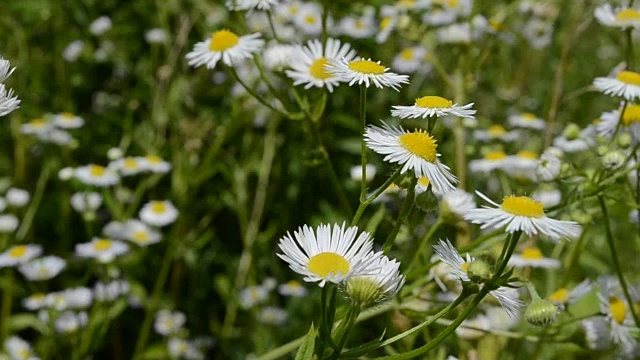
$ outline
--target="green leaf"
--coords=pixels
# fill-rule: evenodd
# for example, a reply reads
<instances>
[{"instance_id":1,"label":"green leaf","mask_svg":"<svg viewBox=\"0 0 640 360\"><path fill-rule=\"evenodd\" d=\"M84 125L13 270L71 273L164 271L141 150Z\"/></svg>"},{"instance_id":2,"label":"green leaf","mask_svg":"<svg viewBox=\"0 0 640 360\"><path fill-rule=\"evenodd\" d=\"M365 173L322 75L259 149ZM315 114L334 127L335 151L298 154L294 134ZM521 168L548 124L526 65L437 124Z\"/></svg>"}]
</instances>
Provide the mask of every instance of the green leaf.
<instances>
[{"instance_id":1,"label":"green leaf","mask_svg":"<svg viewBox=\"0 0 640 360\"><path fill-rule=\"evenodd\" d=\"M386 328L381 335L377 338L367 343L358 346L348 350L342 353L340 357L343 358L355 358L360 357L380 347L383 339L386 332Z\"/></svg>"},{"instance_id":2,"label":"green leaf","mask_svg":"<svg viewBox=\"0 0 640 360\"><path fill-rule=\"evenodd\" d=\"M295 360L309 360L313 359L314 350L315 346L315 340L318 332L314 329L314 325L312 324L309 331L305 337L303 342L296 353Z\"/></svg>"},{"instance_id":3,"label":"green leaf","mask_svg":"<svg viewBox=\"0 0 640 360\"><path fill-rule=\"evenodd\" d=\"M169 358L167 347L166 343L157 343L148 347L142 355L142 359L148 360L157 359L165 359Z\"/></svg>"},{"instance_id":4,"label":"green leaf","mask_svg":"<svg viewBox=\"0 0 640 360\"><path fill-rule=\"evenodd\" d=\"M50 333L49 328L45 324L40 321L36 315L28 313L22 313L20 314L15 314L10 317L9 324L9 328L10 332L18 332L23 330L27 328L31 328L36 330L41 333L46 335Z\"/></svg>"}]
</instances>

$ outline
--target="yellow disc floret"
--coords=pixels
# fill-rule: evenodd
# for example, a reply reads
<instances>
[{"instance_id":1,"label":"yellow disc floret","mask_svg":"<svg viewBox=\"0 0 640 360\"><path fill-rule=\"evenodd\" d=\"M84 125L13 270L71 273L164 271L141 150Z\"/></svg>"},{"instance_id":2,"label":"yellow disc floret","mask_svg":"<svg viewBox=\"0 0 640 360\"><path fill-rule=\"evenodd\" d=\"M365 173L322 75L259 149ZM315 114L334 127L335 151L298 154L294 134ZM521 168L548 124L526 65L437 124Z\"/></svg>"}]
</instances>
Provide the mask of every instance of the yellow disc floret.
<instances>
[{"instance_id":1,"label":"yellow disc floret","mask_svg":"<svg viewBox=\"0 0 640 360\"><path fill-rule=\"evenodd\" d=\"M539 248L532 247L531 248L527 248L523 250L521 254L522 258L529 260L538 260L543 258L543 255Z\"/></svg>"},{"instance_id":2,"label":"yellow disc floret","mask_svg":"<svg viewBox=\"0 0 640 360\"><path fill-rule=\"evenodd\" d=\"M165 203L162 201L153 201L151 204L151 211L157 214L161 214L165 212L166 212L167 208Z\"/></svg>"},{"instance_id":3,"label":"yellow disc floret","mask_svg":"<svg viewBox=\"0 0 640 360\"><path fill-rule=\"evenodd\" d=\"M403 60L410 61L408 60L413 60L415 56L413 48L407 48L403 50L402 50L400 54L400 56Z\"/></svg>"},{"instance_id":4,"label":"yellow disc floret","mask_svg":"<svg viewBox=\"0 0 640 360\"><path fill-rule=\"evenodd\" d=\"M640 12L634 9L626 9L619 11L615 16L616 20L623 21L640 21Z\"/></svg>"},{"instance_id":5,"label":"yellow disc floret","mask_svg":"<svg viewBox=\"0 0 640 360\"><path fill-rule=\"evenodd\" d=\"M360 73L367 74L379 75L384 73L385 69L383 66L375 62L368 60L357 60L349 62L348 67L352 70Z\"/></svg>"},{"instance_id":6,"label":"yellow disc floret","mask_svg":"<svg viewBox=\"0 0 640 360\"><path fill-rule=\"evenodd\" d=\"M239 41L239 37L234 33L228 30L224 29L216 32L212 35L209 47L210 50L220 52L224 51L237 45Z\"/></svg>"},{"instance_id":7,"label":"yellow disc floret","mask_svg":"<svg viewBox=\"0 0 640 360\"><path fill-rule=\"evenodd\" d=\"M627 84L635 85L640 86L640 74L635 72L629 71L622 71L617 74L617 78L618 80Z\"/></svg>"},{"instance_id":8,"label":"yellow disc floret","mask_svg":"<svg viewBox=\"0 0 640 360\"><path fill-rule=\"evenodd\" d=\"M535 218L539 218L544 216L544 210L542 204L530 198L523 196L516 196L512 195L504 197L502 204L500 205L501 209L511 214L518 216L522 216Z\"/></svg>"},{"instance_id":9,"label":"yellow disc floret","mask_svg":"<svg viewBox=\"0 0 640 360\"><path fill-rule=\"evenodd\" d=\"M623 125L629 127L632 123L636 122L640 122L640 105L628 105L625 109L622 117Z\"/></svg>"},{"instance_id":10,"label":"yellow disc floret","mask_svg":"<svg viewBox=\"0 0 640 360\"><path fill-rule=\"evenodd\" d=\"M326 71L326 67L325 67L328 63L328 61L326 57L322 57L312 62L310 67L309 70L310 74L315 78L322 80L324 80L331 77L332 75Z\"/></svg>"},{"instance_id":11,"label":"yellow disc floret","mask_svg":"<svg viewBox=\"0 0 640 360\"><path fill-rule=\"evenodd\" d=\"M613 296L609 298L609 311L612 317L618 324L622 324L626 318L627 312L627 306L624 301L617 297Z\"/></svg>"},{"instance_id":12,"label":"yellow disc floret","mask_svg":"<svg viewBox=\"0 0 640 360\"><path fill-rule=\"evenodd\" d=\"M486 154L484 158L485 160L496 161L502 160L506 158L507 156L505 152L501 150L497 151L492 151Z\"/></svg>"},{"instance_id":13,"label":"yellow disc floret","mask_svg":"<svg viewBox=\"0 0 640 360\"><path fill-rule=\"evenodd\" d=\"M569 294L569 291L565 288L561 288L556 291L550 295L549 294L548 300L558 302L564 303L567 299Z\"/></svg>"},{"instance_id":14,"label":"yellow disc floret","mask_svg":"<svg viewBox=\"0 0 640 360\"><path fill-rule=\"evenodd\" d=\"M333 252L322 252L310 258L307 265L308 270L317 275L323 278L325 278L331 274L337 274L339 273L344 276L350 271L350 263L342 256Z\"/></svg>"},{"instance_id":15,"label":"yellow disc floret","mask_svg":"<svg viewBox=\"0 0 640 360\"><path fill-rule=\"evenodd\" d=\"M19 258L23 257L26 253L28 248L24 245L18 245L20 246L15 246L10 249L8 255L12 258Z\"/></svg>"},{"instance_id":16,"label":"yellow disc floret","mask_svg":"<svg viewBox=\"0 0 640 360\"><path fill-rule=\"evenodd\" d=\"M112 245L112 244L111 240L105 239L99 239L94 242L94 249L97 251L105 251L109 249Z\"/></svg>"},{"instance_id":17,"label":"yellow disc floret","mask_svg":"<svg viewBox=\"0 0 640 360\"><path fill-rule=\"evenodd\" d=\"M448 108L453 105L453 101L437 96L426 96L416 99L415 105L424 108Z\"/></svg>"},{"instance_id":18,"label":"yellow disc floret","mask_svg":"<svg viewBox=\"0 0 640 360\"><path fill-rule=\"evenodd\" d=\"M104 167L97 165L90 165L89 170L90 175L94 177L100 177L104 175L106 171L105 167Z\"/></svg>"},{"instance_id":19,"label":"yellow disc floret","mask_svg":"<svg viewBox=\"0 0 640 360\"><path fill-rule=\"evenodd\" d=\"M434 163L437 157L437 151L436 153L437 145L436 140L425 131L423 130L417 130L411 133L404 134L399 137L400 143L404 148L413 154L429 162Z\"/></svg>"},{"instance_id":20,"label":"yellow disc floret","mask_svg":"<svg viewBox=\"0 0 640 360\"><path fill-rule=\"evenodd\" d=\"M536 160L538 159L538 155L535 153L530 151L524 150L517 152L517 156L521 158L527 159Z\"/></svg>"},{"instance_id":21,"label":"yellow disc floret","mask_svg":"<svg viewBox=\"0 0 640 360\"><path fill-rule=\"evenodd\" d=\"M493 137L497 137L502 136L506 134L506 131L503 126L499 125L493 125L487 129L487 134Z\"/></svg>"}]
</instances>

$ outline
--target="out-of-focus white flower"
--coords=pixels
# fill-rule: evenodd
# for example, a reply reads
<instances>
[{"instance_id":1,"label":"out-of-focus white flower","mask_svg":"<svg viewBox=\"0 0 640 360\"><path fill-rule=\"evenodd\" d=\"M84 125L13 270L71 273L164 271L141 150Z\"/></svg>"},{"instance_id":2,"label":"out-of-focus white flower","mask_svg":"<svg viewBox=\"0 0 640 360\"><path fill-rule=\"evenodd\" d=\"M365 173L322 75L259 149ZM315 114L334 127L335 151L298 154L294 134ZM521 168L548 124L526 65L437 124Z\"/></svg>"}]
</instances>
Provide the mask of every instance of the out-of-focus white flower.
<instances>
[{"instance_id":1,"label":"out-of-focus white flower","mask_svg":"<svg viewBox=\"0 0 640 360\"><path fill-rule=\"evenodd\" d=\"M172 223L178 218L178 211L169 200L164 201L152 201L144 205L140 211L139 216L142 221L148 224L161 227Z\"/></svg>"},{"instance_id":2,"label":"out-of-focus white flower","mask_svg":"<svg viewBox=\"0 0 640 360\"><path fill-rule=\"evenodd\" d=\"M0 268L5 267L10 267L18 265L26 262L38 256L42 253L42 247L39 245L29 244L24 245L16 245L11 247L0 254Z\"/></svg>"},{"instance_id":3,"label":"out-of-focus white flower","mask_svg":"<svg viewBox=\"0 0 640 360\"><path fill-rule=\"evenodd\" d=\"M115 170L103 167L103 166L93 164L89 164L91 165L82 166L75 169L75 178L84 184L89 185L100 187L106 187L117 184L120 180Z\"/></svg>"},{"instance_id":4,"label":"out-of-focus white flower","mask_svg":"<svg viewBox=\"0 0 640 360\"><path fill-rule=\"evenodd\" d=\"M166 42L168 38L168 34L167 33L164 29L160 28L154 28L145 32L144 36L145 40L146 41L150 44L157 44Z\"/></svg>"},{"instance_id":5,"label":"out-of-focus white flower","mask_svg":"<svg viewBox=\"0 0 640 360\"><path fill-rule=\"evenodd\" d=\"M45 257L34 259L21 264L17 269L30 281L39 281L51 279L59 274L66 266L66 261L60 257L54 256L45 256Z\"/></svg>"},{"instance_id":6,"label":"out-of-focus white flower","mask_svg":"<svg viewBox=\"0 0 640 360\"><path fill-rule=\"evenodd\" d=\"M7 202L10 206L18 207L22 207L26 205L30 200L30 196L29 192L23 189L15 188L9 188L5 194L5 198Z\"/></svg>"},{"instance_id":7,"label":"out-of-focus white flower","mask_svg":"<svg viewBox=\"0 0 640 360\"><path fill-rule=\"evenodd\" d=\"M75 252L77 256L87 258L94 258L100 262L105 263L113 261L115 257L125 254L129 251L129 246L125 243L121 241L102 238L95 238L90 242L77 244L75 248Z\"/></svg>"},{"instance_id":8,"label":"out-of-focus white flower","mask_svg":"<svg viewBox=\"0 0 640 360\"><path fill-rule=\"evenodd\" d=\"M82 311L81 312L65 311L56 318L54 322L54 327L58 333L66 334L75 332L81 328L85 327L88 321L88 317L86 312Z\"/></svg>"},{"instance_id":9,"label":"out-of-focus white flower","mask_svg":"<svg viewBox=\"0 0 640 360\"><path fill-rule=\"evenodd\" d=\"M65 61L70 62L75 62L80 56L85 45L83 41L79 40L75 40L68 44L63 51L62 55Z\"/></svg>"},{"instance_id":10,"label":"out-of-focus white flower","mask_svg":"<svg viewBox=\"0 0 640 360\"><path fill-rule=\"evenodd\" d=\"M35 356L32 346L27 342L21 338L17 336L12 336L5 340L4 347L5 350L9 356L10 360L39 360L39 358Z\"/></svg>"},{"instance_id":11,"label":"out-of-focus white flower","mask_svg":"<svg viewBox=\"0 0 640 360\"><path fill-rule=\"evenodd\" d=\"M281 308L272 306L267 306L260 310L258 316L258 320L262 323L270 325L281 325L285 323L288 319L288 315L287 311Z\"/></svg>"},{"instance_id":12,"label":"out-of-focus white flower","mask_svg":"<svg viewBox=\"0 0 640 360\"><path fill-rule=\"evenodd\" d=\"M114 301L119 297L123 295L128 294L130 290L130 284L125 280L114 280L107 283L102 282L98 282L94 285L93 294L96 301L106 302L107 301Z\"/></svg>"},{"instance_id":13,"label":"out-of-focus white flower","mask_svg":"<svg viewBox=\"0 0 640 360\"><path fill-rule=\"evenodd\" d=\"M16 230L19 224L19 220L18 219L15 215L11 214L4 214L0 215L0 233L10 233Z\"/></svg>"},{"instance_id":14,"label":"out-of-focus white flower","mask_svg":"<svg viewBox=\"0 0 640 360\"><path fill-rule=\"evenodd\" d=\"M75 211L82 213L89 211L95 211L101 206L102 202L102 197L99 193L95 192L79 192L72 195L70 199L70 203Z\"/></svg>"},{"instance_id":15,"label":"out-of-focus white flower","mask_svg":"<svg viewBox=\"0 0 640 360\"><path fill-rule=\"evenodd\" d=\"M157 333L164 336L175 334L180 331L183 327L186 321L186 317L184 313L177 311L173 312L166 310L161 310L156 313L154 323L154 328Z\"/></svg>"},{"instance_id":16,"label":"out-of-focus white flower","mask_svg":"<svg viewBox=\"0 0 640 360\"><path fill-rule=\"evenodd\" d=\"M90 24L89 29L91 33L97 36L99 36L110 30L112 26L112 22L110 18L107 16L102 16L96 19Z\"/></svg>"}]
</instances>

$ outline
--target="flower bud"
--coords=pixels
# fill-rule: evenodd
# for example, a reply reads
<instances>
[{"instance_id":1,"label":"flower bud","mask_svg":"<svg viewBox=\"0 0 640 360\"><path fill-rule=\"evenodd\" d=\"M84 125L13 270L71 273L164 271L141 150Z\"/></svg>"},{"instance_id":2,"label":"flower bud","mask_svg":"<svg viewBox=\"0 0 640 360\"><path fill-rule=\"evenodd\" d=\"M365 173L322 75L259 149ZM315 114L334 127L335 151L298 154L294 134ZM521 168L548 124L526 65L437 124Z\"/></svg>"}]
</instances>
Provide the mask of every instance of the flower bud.
<instances>
[{"instance_id":1,"label":"flower bud","mask_svg":"<svg viewBox=\"0 0 640 360\"><path fill-rule=\"evenodd\" d=\"M596 148L597 155L598 154L600 156L604 156L609 150L608 146L602 145L601 145Z\"/></svg>"},{"instance_id":2,"label":"flower bud","mask_svg":"<svg viewBox=\"0 0 640 360\"><path fill-rule=\"evenodd\" d=\"M537 326L545 327L555 322L559 314L558 308L552 303L550 301L538 298L533 300L529 305L525 311L525 319L531 324Z\"/></svg>"},{"instance_id":3,"label":"flower bud","mask_svg":"<svg viewBox=\"0 0 640 360\"><path fill-rule=\"evenodd\" d=\"M579 127L575 124L571 123L571 124L567 125L563 132L563 136L568 140L574 140L580 137L580 132L581 132Z\"/></svg>"},{"instance_id":4,"label":"flower bud","mask_svg":"<svg viewBox=\"0 0 640 360\"><path fill-rule=\"evenodd\" d=\"M624 163L625 159L625 155L621 151L617 150L613 150L606 153L602 158L603 166L607 169L612 170L616 170L620 168Z\"/></svg>"},{"instance_id":5,"label":"flower bud","mask_svg":"<svg viewBox=\"0 0 640 360\"><path fill-rule=\"evenodd\" d=\"M490 279L492 275L491 267L486 261L478 259L470 263L467 269L467 274L472 281L477 282L482 282Z\"/></svg>"},{"instance_id":6,"label":"flower bud","mask_svg":"<svg viewBox=\"0 0 640 360\"><path fill-rule=\"evenodd\" d=\"M438 200L436 196L430 191L424 191L416 196L415 201L415 205L422 210L428 213L435 211L438 207Z\"/></svg>"},{"instance_id":7,"label":"flower bud","mask_svg":"<svg viewBox=\"0 0 640 360\"><path fill-rule=\"evenodd\" d=\"M618 136L617 141L617 143L620 148L625 149L629 148L632 144L633 142L633 138L631 134L627 133L622 133Z\"/></svg>"}]
</instances>

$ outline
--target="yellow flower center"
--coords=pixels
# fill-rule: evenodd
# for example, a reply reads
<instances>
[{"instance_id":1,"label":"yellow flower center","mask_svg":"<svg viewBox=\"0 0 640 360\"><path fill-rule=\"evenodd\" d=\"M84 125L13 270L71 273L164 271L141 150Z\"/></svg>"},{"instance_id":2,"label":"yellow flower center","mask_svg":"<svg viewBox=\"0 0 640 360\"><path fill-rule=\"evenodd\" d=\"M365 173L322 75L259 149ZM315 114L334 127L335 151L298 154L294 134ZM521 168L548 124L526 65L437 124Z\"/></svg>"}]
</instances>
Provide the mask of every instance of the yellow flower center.
<instances>
[{"instance_id":1,"label":"yellow flower center","mask_svg":"<svg viewBox=\"0 0 640 360\"><path fill-rule=\"evenodd\" d=\"M628 105L625 109L622 119L623 120L623 124L628 127L629 126L634 122L640 122L640 105Z\"/></svg>"},{"instance_id":2,"label":"yellow flower center","mask_svg":"<svg viewBox=\"0 0 640 360\"><path fill-rule=\"evenodd\" d=\"M112 244L111 240L105 239L98 239L100 240L96 240L93 245L95 250L98 251L104 251L109 249L112 245Z\"/></svg>"},{"instance_id":3,"label":"yellow flower center","mask_svg":"<svg viewBox=\"0 0 640 360\"><path fill-rule=\"evenodd\" d=\"M149 155L144 158L148 161L148 162L157 164L162 162L162 159L159 157L155 155Z\"/></svg>"},{"instance_id":4,"label":"yellow flower center","mask_svg":"<svg viewBox=\"0 0 640 360\"><path fill-rule=\"evenodd\" d=\"M315 16L311 15L306 15L304 18L304 22L311 25L315 24L316 22L317 21Z\"/></svg>"},{"instance_id":5,"label":"yellow flower center","mask_svg":"<svg viewBox=\"0 0 640 360\"><path fill-rule=\"evenodd\" d=\"M153 201L151 205L151 209L153 213L159 214L164 213L167 209L166 205L164 202L160 201Z\"/></svg>"},{"instance_id":6,"label":"yellow flower center","mask_svg":"<svg viewBox=\"0 0 640 360\"><path fill-rule=\"evenodd\" d=\"M536 160L538 159L538 155L535 153L530 151L524 150L517 152L517 156L521 158L527 159Z\"/></svg>"},{"instance_id":7,"label":"yellow flower center","mask_svg":"<svg viewBox=\"0 0 640 360\"><path fill-rule=\"evenodd\" d=\"M23 349L19 349L18 352L19 358L23 358L25 359L30 358L31 354L30 350L27 348L21 348Z\"/></svg>"},{"instance_id":8,"label":"yellow flower center","mask_svg":"<svg viewBox=\"0 0 640 360\"><path fill-rule=\"evenodd\" d=\"M397 7L400 8L413 8L413 7L415 4L415 0L400 0L399 2L398 0Z\"/></svg>"},{"instance_id":9,"label":"yellow flower center","mask_svg":"<svg viewBox=\"0 0 640 360\"><path fill-rule=\"evenodd\" d=\"M492 125L487 131L487 133L488 135L496 137L501 136L506 134L506 131L503 126L499 125Z\"/></svg>"},{"instance_id":10,"label":"yellow flower center","mask_svg":"<svg viewBox=\"0 0 640 360\"><path fill-rule=\"evenodd\" d=\"M335 274L339 273L344 276L350 271L350 263L342 256L333 252L322 252L310 258L307 264L308 270L317 275L323 278L325 278L331 274Z\"/></svg>"},{"instance_id":11,"label":"yellow flower center","mask_svg":"<svg viewBox=\"0 0 640 360\"><path fill-rule=\"evenodd\" d=\"M237 45L239 41L239 37L234 33L226 29L215 32L211 37L209 48L212 51L222 52Z\"/></svg>"},{"instance_id":12,"label":"yellow flower center","mask_svg":"<svg viewBox=\"0 0 640 360\"><path fill-rule=\"evenodd\" d=\"M12 247L8 254L11 258L19 258L23 257L26 253L28 249L27 246L23 245L18 245L20 246L16 246Z\"/></svg>"},{"instance_id":13,"label":"yellow flower center","mask_svg":"<svg viewBox=\"0 0 640 360\"><path fill-rule=\"evenodd\" d=\"M468 269L470 265L470 263L469 262L465 262L460 265L462 271L466 273L467 273Z\"/></svg>"},{"instance_id":14,"label":"yellow flower center","mask_svg":"<svg viewBox=\"0 0 640 360\"><path fill-rule=\"evenodd\" d=\"M423 130L418 130L411 133L404 134L399 137L400 143L404 148L413 154L429 162L434 163L436 160L436 149L437 147L436 140Z\"/></svg>"},{"instance_id":15,"label":"yellow flower center","mask_svg":"<svg viewBox=\"0 0 640 360\"><path fill-rule=\"evenodd\" d=\"M62 116L63 120L70 120L74 118L76 116L72 113L68 112L65 112L61 113L61 118Z\"/></svg>"},{"instance_id":16,"label":"yellow flower center","mask_svg":"<svg viewBox=\"0 0 640 360\"><path fill-rule=\"evenodd\" d=\"M29 124L34 127L37 128L42 128L46 126L47 122L42 119L38 118L36 119L31 120Z\"/></svg>"},{"instance_id":17,"label":"yellow flower center","mask_svg":"<svg viewBox=\"0 0 640 360\"><path fill-rule=\"evenodd\" d=\"M138 163L136 159L134 158L126 158L124 161L123 165L125 169L133 170L138 168Z\"/></svg>"},{"instance_id":18,"label":"yellow flower center","mask_svg":"<svg viewBox=\"0 0 640 360\"><path fill-rule=\"evenodd\" d=\"M640 74L635 72L629 71L622 71L617 74L616 78L620 81L625 83L628 84L640 86Z\"/></svg>"},{"instance_id":19,"label":"yellow flower center","mask_svg":"<svg viewBox=\"0 0 640 360\"><path fill-rule=\"evenodd\" d=\"M504 31L506 27L505 26L503 23L495 20L490 20L489 19L488 24L494 31L499 31L497 32Z\"/></svg>"},{"instance_id":20,"label":"yellow flower center","mask_svg":"<svg viewBox=\"0 0 640 360\"><path fill-rule=\"evenodd\" d=\"M569 294L569 291L565 288L561 288L556 291L550 295L549 294L548 300L553 301L564 303L567 299Z\"/></svg>"},{"instance_id":21,"label":"yellow flower center","mask_svg":"<svg viewBox=\"0 0 640 360\"><path fill-rule=\"evenodd\" d=\"M106 171L107 170L103 167L98 165L91 165L89 168L89 172L91 176L96 177L100 177L104 175Z\"/></svg>"},{"instance_id":22,"label":"yellow flower center","mask_svg":"<svg viewBox=\"0 0 640 360\"><path fill-rule=\"evenodd\" d=\"M287 281L287 285L291 288L292 288L296 289L301 287L300 281L292 280L288 282Z\"/></svg>"},{"instance_id":23,"label":"yellow flower center","mask_svg":"<svg viewBox=\"0 0 640 360\"><path fill-rule=\"evenodd\" d=\"M385 17L381 20L380 25L380 29L383 30L387 28L391 25L392 21L392 18L390 17Z\"/></svg>"},{"instance_id":24,"label":"yellow flower center","mask_svg":"<svg viewBox=\"0 0 640 360\"><path fill-rule=\"evenodd\" d=\"M144 231L140 230L139 231L135 231L132 236L135 241L141 243L146 243L149 239L148 233Z\"/></svg>"},{"instance_id":25,"label":"yellow flower center","mask_svg":"<svg viewBox=\"0 0 640 360\"><path fill-rule=\"evenodd\" d=\"M522 258L529 260L538 260L543 258L543 254L542 253L538 248L532 247L531 248L527 248L523 250L521 254Z\"/></svg>"},{"instance_id":26,"label":"yellow flower center","mask_svg":"<svg viewBox=\"0 0 640 360\"><path fill-rule=\"evenodd\" d=\"M313 61L309 69L310 74L314 77L321 80L324 80L331 77L332 75L326 71L326 67L325 66L329 63L327 58L325 56Z\"/></svg>"},{"instance_id":27,"label":"yellow flower center","mask_svg":"<svg viewBox=\"0 0 640 360\"><path fill-rule=\"evenodd\" d=\"M537 117L535 114L527 112L523 113L521 113L520 116L522 119L528 121L532 121L537 119Z\"/></svg>"},{"instance_id":28,"label":"yellow flower center","mask_svg":"<svg viewBox=\"0 0 640 360\"><path fill-rule=\"evenodd\" d=\"M376 75L383 74L386 69L381 65L369 60L358 60L356 61L351 61L348 65L349 68L354 71L365 74L372 74Z\"/></svg>"},{"instance_id":29,"label":"yellow flower center","mask_svg":"<svg viewBox=\"0 0 640 360\"><path fill-rule=\"evenodd\" d=\"M626 318L627 312L627 305L619 298L614 296L609 298L609 310L612 317L618 324L622 324Z\"/></svg>"},{"instance_id":30,"label":"yellow flower center","mask_svg":"<svg viewBox=\"0 0 640 360\"><path fill-rule=\"evenodd\" d=\"M392 182L385 190L385 192L395 192L400 190L399 186L397 184L393 183Z\"/></svg>"},{"instance_id":31,"label":"yellow flower center","mask_svg":"<svg viewBox=\"0 0 640 360\"><path fill-rule=\"evenodd\" d=\"M365 23L362 20L358 19L355 22L355 27L358 29L362 29L365 27Z\"/></svg>"},{"instance_id":32,"label":"yellow flower center","mask_svg":"<svg viewBox=\"0 0 640 360\"><path fill-rule=\"evenodd\" d=\"M423 186L426 187L430 184L430 182L428 178L424 176L420 178L419 177L418 183Z\"/></svg>"},{"instance_id":33,"label":"yellow flower center","mask_svg":"<svg viewBox=\"0 0 640 360\"><path fill-rule=\"evenodd\" d=\"M411 48L407 48L403 50L402 50L400 54L400 57L404 60L409 61L414 59L414 50Z\"/></svg>"},{"instance_id":34,"label":"yellow flower center","mask_svg":"<svg viewBox=\"0 0 640 360\"><path fill-rule=\"evenodd\" d=\"M437 96L426 96L416 99L415 105L424 108L448 108L453 105L453 101Z\"/></svg>"},{"instance_id":35,"label":"yellow flower center","mask_svg":"<svg viewBox=\"0 0 640 360\"><path fill-rule=\"evenodd\" d=\"M42 300L46 298L46 294L44 293L34 293L30 298L34 300Z\"/></svg>"},{"instance_id":36,"label":"yellow flower center","mask_svg":"<svg viewBox=\"0 0 640 360\"><path fill-rule=\"evenodd\" d=\"M498 151L492 151L486 154L484 158L485 160L496 161L500 160L505 159L507 155L506 154L504 151L500 150Z\"/></svg>"},{"instance_id":37,"label":"yellow flower center","mask_svg":"<svg viewBox=\"0 0 640 360\"><path fill-rule=\"evenodd\" d=\"M523 196L516 196L512 195L504 197L502 204L500 205L501 209L511 214L518 216L522 216L535 218L539 218L544 216L544 212L542 204L530 198Z\"/></svg>"},{"instance_id":38,"label":"yellow flower center","mask_svg":"<svg viewBox=\"0 0 640 360\"><path fill-rule=\"evenodd\" d=\"M637 10L633 9L626 9L619 11L615 16L616 20L623 21L630 21L634 20L636 21L640 20L640 14Z\"/></svg>"}]
</instances>

